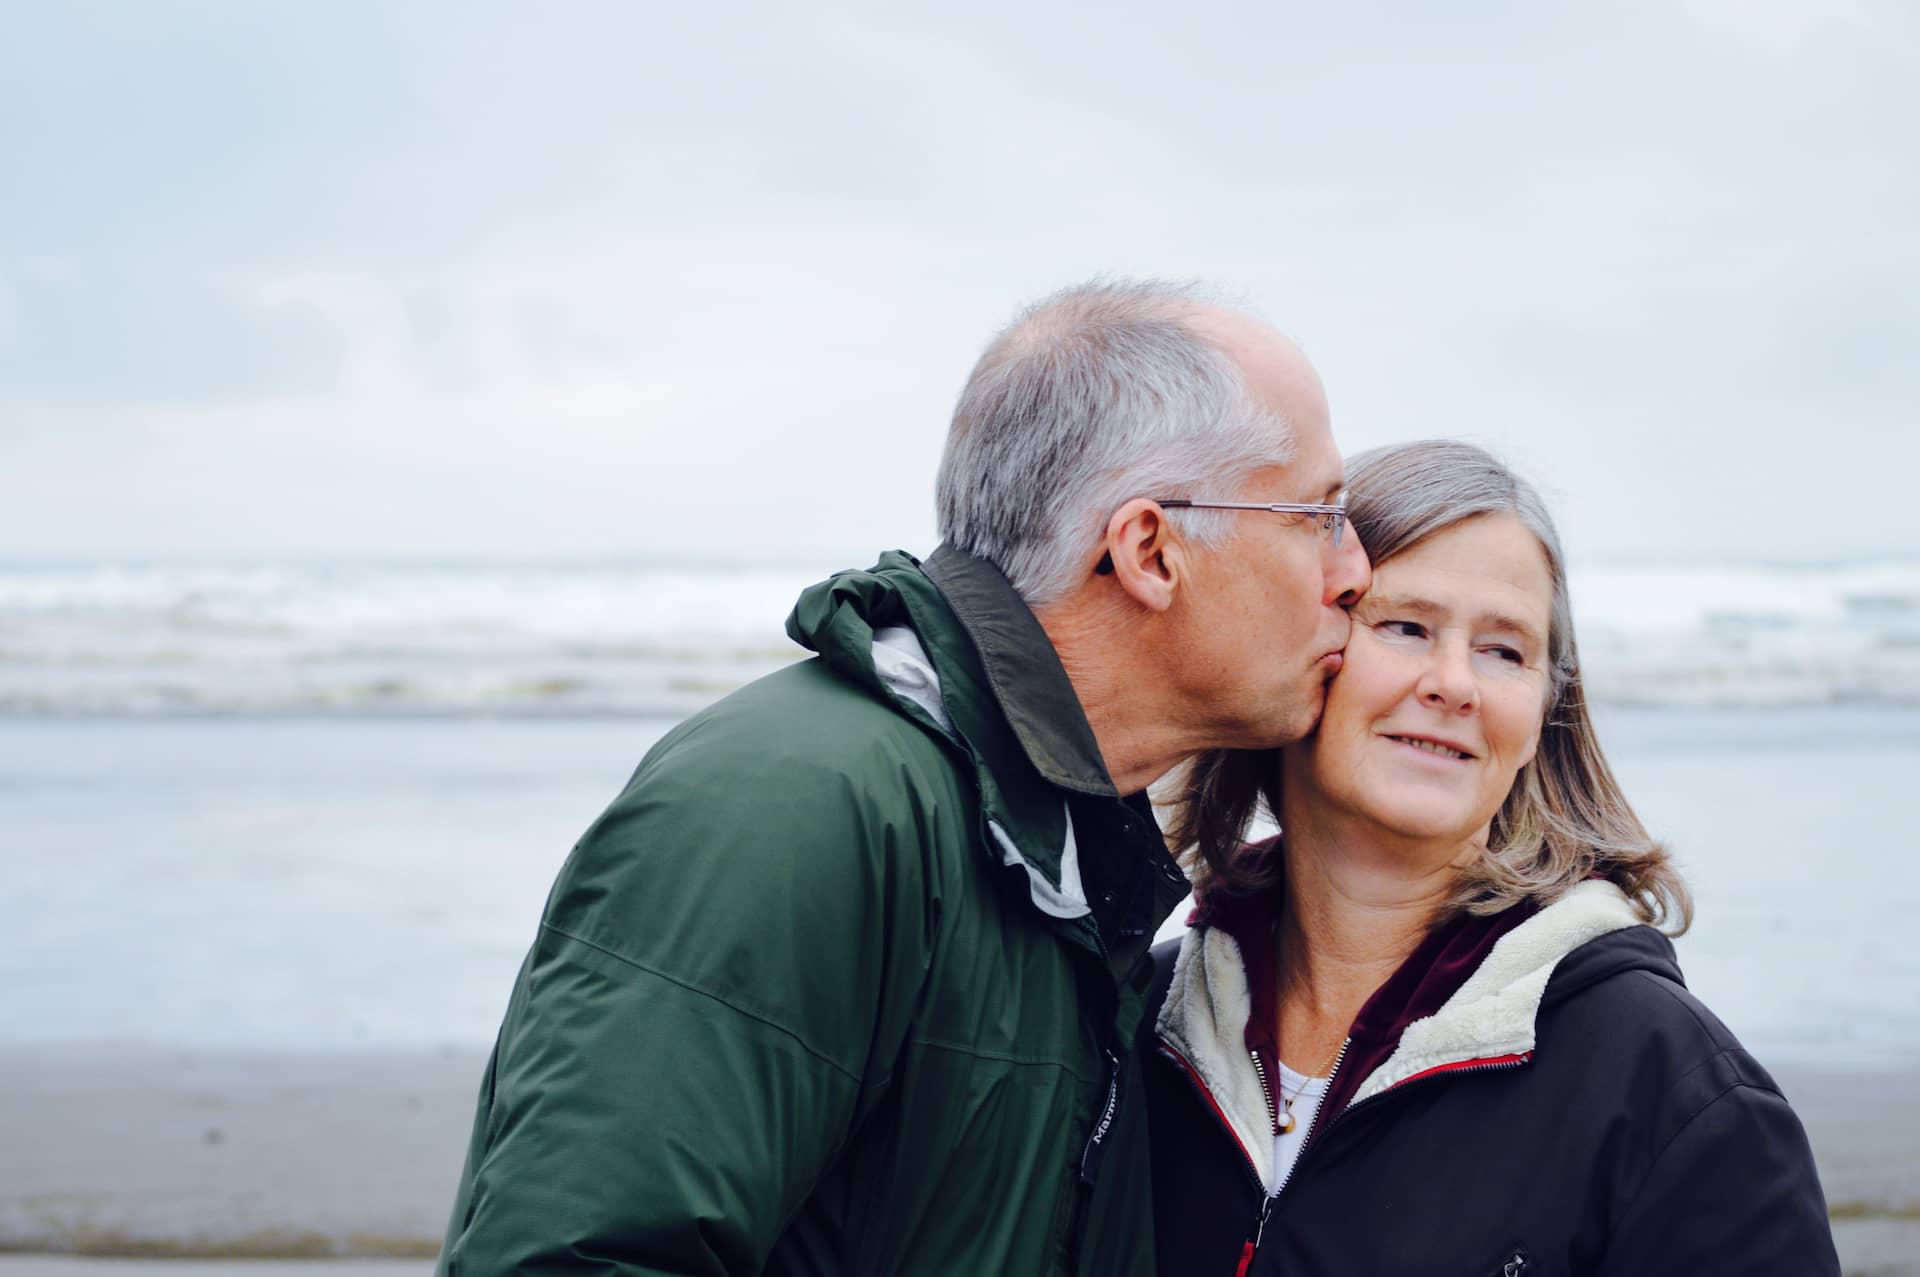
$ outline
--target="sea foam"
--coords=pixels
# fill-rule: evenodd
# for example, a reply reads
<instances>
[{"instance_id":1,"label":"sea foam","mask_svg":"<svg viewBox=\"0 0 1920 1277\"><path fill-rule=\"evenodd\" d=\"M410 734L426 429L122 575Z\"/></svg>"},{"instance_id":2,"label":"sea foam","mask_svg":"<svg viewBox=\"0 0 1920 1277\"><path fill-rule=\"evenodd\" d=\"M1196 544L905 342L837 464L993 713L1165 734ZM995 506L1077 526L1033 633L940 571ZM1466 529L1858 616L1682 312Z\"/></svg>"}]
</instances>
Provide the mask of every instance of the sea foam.
<instances>
[{"instance_id":1,"label":"sea foam","mask_svg":"<svg viewBox=\"0 0 1920 1277\"><path fill-rule=\"evenodd\" d=\"M425 714L679 716L805 653L785 639L782 622L797 593L825 570L762 568L667 569L630 563L464 564L268 563L183 565L105 563L0 565L0 715ZM1811 566L1749 564L1576 566L1572 581L1577 626L1591 697L1601 703L1703 707L1920 703L1920 561L1883 560Z\"/></svg>"}]
</instances>

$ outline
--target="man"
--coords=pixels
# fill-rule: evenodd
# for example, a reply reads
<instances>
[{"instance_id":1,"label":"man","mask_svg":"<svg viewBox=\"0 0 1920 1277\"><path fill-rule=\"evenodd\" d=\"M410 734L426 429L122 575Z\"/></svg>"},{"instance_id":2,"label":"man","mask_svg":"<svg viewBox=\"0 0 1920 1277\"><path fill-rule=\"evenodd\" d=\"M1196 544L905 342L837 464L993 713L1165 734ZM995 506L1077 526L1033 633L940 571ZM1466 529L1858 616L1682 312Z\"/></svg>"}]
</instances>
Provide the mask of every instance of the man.
<instances>
[{"instance_id":1,"label":"man","mask_svg":"<svg viewBox=\"0 0 1920 1277\"><path fill-rule=\"evenodd\" d=\"M471 1147L441 1261L443 1272L618 1270L632 1273L933 1274L1148 1273L1153 1261L1142 1096L1127 1060L1150 979L1149 941L1186 889L1141 791L1181 760L1207 747L1277 747L1315 723L1369 567L1334 506L1343 475L1318 377L1294 346L1255 321L1164 287L1098 284L1057 294L1026 312L988 348L961 395L937 481L943 544L923 565L900 552L807 590L787 624L815 656L724 698L663 737L562 868L484 1077ZM1181 509L1176 501L1294 503L1318 510Z\"/></svg>"}]
</instances>

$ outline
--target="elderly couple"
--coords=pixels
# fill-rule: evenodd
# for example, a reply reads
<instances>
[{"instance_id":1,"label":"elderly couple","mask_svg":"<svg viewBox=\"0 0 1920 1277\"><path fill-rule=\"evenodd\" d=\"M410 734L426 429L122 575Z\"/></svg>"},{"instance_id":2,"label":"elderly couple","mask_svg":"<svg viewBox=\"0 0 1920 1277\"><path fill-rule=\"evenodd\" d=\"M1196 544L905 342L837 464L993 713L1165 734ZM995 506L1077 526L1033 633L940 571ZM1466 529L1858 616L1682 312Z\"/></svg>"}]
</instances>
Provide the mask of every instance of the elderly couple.
<instances>
[{"instance_id":1,"label":"elderly couple","mask_svg":"<svg viewBox=\"0 0 1920 1277\"><path fill-rule=\"evenodd\" d=\"M1297 348L1258 321L1177 288L1096 283L1039 302L993 340L962 390L937 480L942 545L923 562L898 552L805 591L787 631L816 655L722 699L666 735L574 849L555 884L490 1060L441 1264L447 1274L523 1271L703 1274L1446 1274L1454 1277L1838 1272L1821 1193L1802 1128L1770 1077L1683 984L1668 938L1691 914L1685 885L1610 773L1586 709L1558 538L1535 490L1476 447L1424 441L1341 460L1317 375ZM1198 903L1182 939L1152 946L1191 883ZM1280 835L1246 841L1262 811Z\"/></svg>"}]
</instances>

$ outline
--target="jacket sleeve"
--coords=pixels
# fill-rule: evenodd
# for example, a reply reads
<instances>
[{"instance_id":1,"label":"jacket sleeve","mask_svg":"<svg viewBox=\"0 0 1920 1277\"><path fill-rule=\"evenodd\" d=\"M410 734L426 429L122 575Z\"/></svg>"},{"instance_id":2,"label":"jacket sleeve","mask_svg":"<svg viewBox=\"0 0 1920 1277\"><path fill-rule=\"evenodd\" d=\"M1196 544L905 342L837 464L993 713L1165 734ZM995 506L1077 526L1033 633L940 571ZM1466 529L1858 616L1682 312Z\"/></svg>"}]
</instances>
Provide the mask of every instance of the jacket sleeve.
<instances>
[{"instance_id":1,"label":"jacket sleeve","mask_svg":"<svg viewBox=\"0 0 1920 1277\"><path fill-rule=\"evenodd\" d=\"M1691 1277L1703 1273L1815 1277L1840 1271L1812 1153L1799 1121L1783 1097L1772 1088L1745 1082L1728 1086L1685 1119L1655 1161L1616 1226L1599 1272L1605 1277Z\"/></svg>"},{"instance_id":2,"label":"jacket sleeve","mask_svg":"<svg viewBox=\"0 0 1920 1277\"><path fill-rule=\"evenodd\" d=\"M698 738L655 753L564 866L512 996L488 1075L441 1265L445 1274L584 1271L648 1274L738 1274L760 1272L775 1241L878 1096L901 1045L927 962L936 905L912 805L932 798L877 799L848 775L769 748L744 760L738 747L706 749Z\"/></svg>"}]
</instances>

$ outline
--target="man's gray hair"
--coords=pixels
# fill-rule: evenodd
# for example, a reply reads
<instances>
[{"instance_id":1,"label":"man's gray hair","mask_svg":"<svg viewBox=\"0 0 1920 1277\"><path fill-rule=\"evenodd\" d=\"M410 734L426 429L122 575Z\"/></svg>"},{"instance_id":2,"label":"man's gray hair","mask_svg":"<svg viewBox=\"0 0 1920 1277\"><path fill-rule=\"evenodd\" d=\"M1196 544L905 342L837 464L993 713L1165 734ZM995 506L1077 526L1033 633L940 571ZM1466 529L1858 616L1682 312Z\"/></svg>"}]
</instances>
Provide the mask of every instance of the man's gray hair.
<instances>
[{"instance_id":1,"label":"man's gray hair","mask_svg":"<svg viewBox=\"0 0 1920 1277\"><path fill-rule=\"evenodd\" d=\"M1111 512L1135 496L1230 499L1250 472L1291 461L1295 451L1290 423L1252 396L1236 361L1191 326L1195 307L1212 303L1197 287L1153 281L1097 281L1055 293L1027 308L993 340L970 375L958 401L936 482L938 529L947 543L995 563L1029 605L1044 606L1065 597L1092 569ZM1217 546L1230 533L1231 512L1169 511L1181 532L1204 546Z\"/></svg>"}]
</instances>

